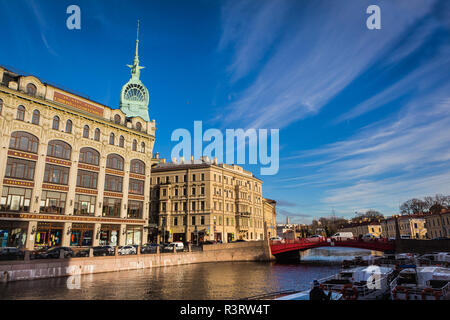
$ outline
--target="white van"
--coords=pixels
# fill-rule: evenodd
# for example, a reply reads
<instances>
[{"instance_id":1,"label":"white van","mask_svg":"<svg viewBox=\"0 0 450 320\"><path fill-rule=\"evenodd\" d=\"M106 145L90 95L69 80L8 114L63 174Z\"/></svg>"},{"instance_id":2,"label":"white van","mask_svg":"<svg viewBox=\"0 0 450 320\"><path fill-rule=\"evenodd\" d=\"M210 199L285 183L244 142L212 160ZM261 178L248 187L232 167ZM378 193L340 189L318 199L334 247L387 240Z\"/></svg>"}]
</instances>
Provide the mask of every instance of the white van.
<instances>
[{"instance_id":1,"label":"white van","mask_svg":"<svg viewBox=\"0 0 450 320\"><path fill-rule=\"evenodd\" d=\"M172 242L164 248L164 251L168 251L173 252L174 246L175 246L177 251L182 251L184 250L184 246L183 242Z\"/></svg>"},{"instance_id":2,"label":"white van","mask_svg":"<svg viewBox=\"0 0 450 320\"><path fill-rule=\"evenodd\" d=\"M352 232L336 232L331 238L331 239L336 240L344 240L353 239L354 237Z\"/></svg>"}]
</instances>

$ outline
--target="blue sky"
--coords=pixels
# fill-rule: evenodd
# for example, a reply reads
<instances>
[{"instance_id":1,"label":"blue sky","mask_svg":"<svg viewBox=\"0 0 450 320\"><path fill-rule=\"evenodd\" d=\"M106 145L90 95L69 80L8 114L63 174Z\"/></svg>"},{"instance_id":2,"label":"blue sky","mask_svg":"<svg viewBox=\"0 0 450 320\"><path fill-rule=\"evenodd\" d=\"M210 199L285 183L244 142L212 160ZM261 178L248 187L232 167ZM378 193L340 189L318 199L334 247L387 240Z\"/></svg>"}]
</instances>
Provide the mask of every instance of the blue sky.
<instances>
[{"instance_id":1,"label":"blue sky","mask_svg":"<svg viewBox=\"0 0 450 320\"><path fill-rule=\"evenodd\" d=\"M118 108L121 87L129 78L129 69L125 66L133 61L137 18L141 20L140 43L141 79L150 91L150 119L156 119L158 130L154 151L168 158L175 143L170 141L171 132L179 127L193 130L193 120L202 120L204 128L280 128L280 172L275 176L264 176L264 196L278 200L278 221L284 221L287 215L295 222L309 222L315 217L335 215L350 218L358 211L376 209L387 215L398 212L399 204L411 198L450 192L450 2L445 0L349 1L295 1L291 0L205 1L128 1L0 0L0 25L1 31L0 64L13 67L88 96L95 101ZM81 7L81 30L68 30L66 8L73 3ZM366 8L373 3L381 7L381 30L368 30ZM252 171L259 172L258 166L246 166Z\"/></svg>"}]
</instances>

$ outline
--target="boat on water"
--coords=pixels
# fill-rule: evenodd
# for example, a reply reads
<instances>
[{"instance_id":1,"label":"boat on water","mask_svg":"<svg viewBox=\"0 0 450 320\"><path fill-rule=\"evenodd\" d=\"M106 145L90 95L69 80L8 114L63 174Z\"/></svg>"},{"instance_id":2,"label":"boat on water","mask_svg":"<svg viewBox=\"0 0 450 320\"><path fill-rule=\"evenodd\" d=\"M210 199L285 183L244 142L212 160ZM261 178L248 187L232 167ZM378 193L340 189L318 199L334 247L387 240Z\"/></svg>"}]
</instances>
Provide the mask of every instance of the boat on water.
<instances>
[{"instance_id":1,"label":"boat on water","mask_svg":"<svg viewBox=\"0 0 450 320\"><path fill-rule=\"evenodd\" d=\"M249 297L243 300L310 300L310 290L301 291L291 290L284 290L286 291L281 291L265 294ZM330 300L342 300L342 294L337 292L332 292L331 295ZM328 291L324 291L325 294L328 295Z\"/></svg>"},{"instance_id":2,"label":"boat on water","mask_svg":"<svg viewBox=\"0 0 450 320\"><path fill-rule=\"evenodd\" d=\"M338 274L319 280L320 286L323 290L328 291L337 292L342 294L342 300L375 300L388 299L390 294L390 283L396 276L394 268L371 265L369 266L359 267L343 270Z\"/></svg>"},{"instance_id":3,"label":"boat on water","mask_svg":"<svg viewBox=\"0 0 450 320\"><path fill-rule=\"evenodd\" d=\"M421 266L440 266L449 267L450 265L450 253L448 252L437 252L435 253L425 254L423 255L418 257L418 265Z\"/></svg>"},{"instance_id":4,"label":"boat on water","mask_svg":"<svg viewBox=\"0 0 450 320\"><path fill-rule=\"evenodd\" d=\"M394 300L450 300L450 268L431 266L427 266L425 267L407 268L400 271L397 277L390 283L392 298Z\"/></svg>"},{"instance_id":5,"label":"boat on water","mask_svg":"<svg viewBox=\"0 0 450 320\"><path fill-rule=\"evenodd\" d=\"M397 268L401 268L410 267L417 264L417 259L419 256L418 254L408 253L402 253L400 254L385 254L382 256L374 259L373 264L375 265L387 267Z\"/></svg>"}]
</instances>

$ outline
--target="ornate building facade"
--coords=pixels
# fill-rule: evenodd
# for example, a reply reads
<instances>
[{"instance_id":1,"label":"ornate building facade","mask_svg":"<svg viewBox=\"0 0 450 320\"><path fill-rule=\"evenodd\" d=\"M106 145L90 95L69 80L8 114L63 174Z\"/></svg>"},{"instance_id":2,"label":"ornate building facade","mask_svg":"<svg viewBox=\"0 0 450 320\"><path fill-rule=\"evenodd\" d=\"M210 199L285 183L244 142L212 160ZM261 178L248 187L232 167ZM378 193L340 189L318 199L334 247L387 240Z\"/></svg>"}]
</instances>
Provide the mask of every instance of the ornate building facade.
<instances>
[{"instance_id":1,"label":"ornate building facade","mask_svg":"<svg viewBox=\"0 0 450 320\"><path fill-rule=\"evenodd\" d=\"M250 172L237 165L219 164L204 157L200 160L188 160L180 159L180 162L167 163L162 158L160 163L152 168L151 189L151 215L156 218L161 236L161 241L189 241L193 243L207 241L221 241L225 243L240 239L247 240L261 240L265 239L264 232L265 212L270 211L270 221L274 221L274 204L264 210L262 192L262 181L256 177Z\"/></svg>"},{"instance_id":2,"label":"ornate building facade","mask_svg":"<svg viewBox=\"0 0 450 320\"><path fill-rule=\"evenodd\" d=\"M147 241L147 234L152 154L155 137L155 121L148 121L148 113L143 117L141 107L137 115L130 100L142 106L148 103L148 95L140 98L130 94L121 96L121 105L129 105L128 109L113 109L71 92L42 82L36 77L22 75L0 67L0 125L1 129L0 146L1 150L0 161L0 246L13 246L29 249L39 246L79 246L140 244ZM133 83L139 80L139 61L135 58L132 70Z\"/></svg>"}]
</instances>

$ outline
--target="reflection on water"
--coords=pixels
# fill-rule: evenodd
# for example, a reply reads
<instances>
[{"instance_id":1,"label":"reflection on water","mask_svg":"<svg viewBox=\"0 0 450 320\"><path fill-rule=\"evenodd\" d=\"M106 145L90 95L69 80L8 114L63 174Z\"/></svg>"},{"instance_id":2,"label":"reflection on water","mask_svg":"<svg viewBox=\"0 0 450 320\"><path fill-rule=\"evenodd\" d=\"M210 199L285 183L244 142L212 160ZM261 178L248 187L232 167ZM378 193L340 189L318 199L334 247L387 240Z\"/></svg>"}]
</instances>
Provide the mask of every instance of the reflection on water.
<instances>
[{"instance_id":1,"label":"reflection on water","mask_svg":"<svg viewBox=\"0 0 450 320\"><path fill-rule=\"evenodd\" d=\"M382 256L384 253L377 251L373 251L362 249L347 248L337 247L327 247L325 248L317 248L301 252L301 256L300 258L301 262L311 263L316 262L321 263L340 264L344 260L349 260L353 259L357 256L361 256L364 259L369 259L375 256Z\"/></svg>"},{"instance_id":2,"label":"reflection on water","mask_svg":"<svg viewBox=\"0 0 450 320\"><path fill-rule=\"evenodd\" d=\"M340 264L332 264L308 263L304 259L331 261L341 261L344 256L347 260L353 255L360 255L360 251L344 249L345 254L335 248L327 249L313 249L303 255L302 263L294 264L263 263L249 262L207 263L127 271L81 276L79 280L79 289L67 289L70 281L69 287L73 287L73 279L65 278L44 279L31 281L19 281L0 285L0 299L126 299L153 300L162 299L166 300L177 299L201 300L216 299L238 299L287 289L304 290L308 289L312 280L329 276L340 271ZM363 251L366 256L371 251Z\"/></svg>"}]
</instances>

